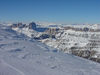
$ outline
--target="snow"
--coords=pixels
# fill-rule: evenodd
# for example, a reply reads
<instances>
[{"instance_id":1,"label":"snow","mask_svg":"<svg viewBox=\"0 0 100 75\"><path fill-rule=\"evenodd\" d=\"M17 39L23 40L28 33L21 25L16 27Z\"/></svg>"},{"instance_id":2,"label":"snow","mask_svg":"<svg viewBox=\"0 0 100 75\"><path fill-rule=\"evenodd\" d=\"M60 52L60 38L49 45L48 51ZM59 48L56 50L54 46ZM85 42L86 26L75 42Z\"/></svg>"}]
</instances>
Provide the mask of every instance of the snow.
<instances>
[{"instance_id":1,"label":"snow","mask_svg":"<svg viewBox=\"0 0 100 75\"><path fill-rule=\"evenodd\" d=\"M20 33L24 34L29 37L32 38L33 38L43 43L44 43L49 46L57 49L60 51L64 51L62 52L72 54L72 49L73 47L77 49L74 49L75 52L75 50L78 51L76 50L81 51L93 51L97 52L90 57L95 58L97 57L97 59L100 59L100 40L99 42L100 36L100 32L97 30L100 29L99 24L91 25L87 24L89 25L68 25L64 26L58 25L51 25L47 26L47 29L51 29L51 30L56 28L58 29L59 27L59 29L57 32L55 29L54 33L49 31L49 30L44 31L40 32L39 32L42 28L41 29L42 25L37 25L41 27L39 28L38 26L37 30L29 29L29 27L27 26L22 28L18 27L14 28L16 27L12 27L12 29ZM53 35L54 37L55 38L48 37L44 38L46 37L42 35L46 35L45 34L49 36ZM94 29L94 31L91 31L91 29ZM66 27L69 27L69 28L66 29ZM70 27L72 27L72 29L71 29ZM77 29L73 29L73 28L75 28ZM85 27L85 31L84 29ZM81 31L82 30L84 31ZM96 45L93 45L94 44Z\"/></svg>"},{"instance_id":2,"label":"snow","mask_svg":"<svg viewBox=\"0 0 100 75\"><path fill-rule=\"evenodd\" d=\"M23 35L13 31L14 30L10 30L9 27L6 27L2 25L0 25L0 75L100 75L100 64L75 56L74 56L70 54L65 54L61 52L56 52L56 49L52 48L49 47L44 44L41 43L31 39L29 37L23 36ZM10 31L7 31L8 30Z\"/></svg>"},{"instance_id":3,"label":"snow","mask_svg":"<svg viewBox=\"0 0 100 75\"><path fill-rule=\"evenodd\" d=\"M59 30L59 32L55 34L56 39L54 40L50 38L42 40L40 41L42 42L49 46L56 48L63 51L65 53L72 53L71 50L72 47L77 47L77 50L81 50L79 51L84 50L89 50L91 46L92 47L94 47L90 50L93 50L97 52L94 56L95 57L96 57L100 58L100 40L99 42L100 36L100 32L88 32L90 31L86 32L82 31L77 31L70 29L67 30L65 29L61 30ZM96 44L94 43L98 44L96 46L94 45L92 46L91 44ZM86 26L85 24L84 28ZM83 28L80 26L79 26L79 27ZM76 27L78 27L77 25ZM79 49L80 48L82 49Z\"/></svg>"}]
</instances>

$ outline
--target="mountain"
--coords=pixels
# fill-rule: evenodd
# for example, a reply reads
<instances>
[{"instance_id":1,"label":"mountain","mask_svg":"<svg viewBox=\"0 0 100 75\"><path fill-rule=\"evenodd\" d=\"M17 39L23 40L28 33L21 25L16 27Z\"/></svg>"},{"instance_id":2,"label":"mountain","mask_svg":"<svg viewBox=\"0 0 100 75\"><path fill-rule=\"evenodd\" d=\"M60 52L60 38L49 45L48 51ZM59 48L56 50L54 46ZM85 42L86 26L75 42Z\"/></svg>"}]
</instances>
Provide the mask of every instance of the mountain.
<instances>
[{"instance_id":1,"label":"mountain","mask_svg":"<svg viewBox=\"0 0 100 75\"><path fill-rule=\"evenodd\" d=\"M63 27L57 31L53 29L51 29L51 33L49 30L50 33L48 34L52 34L55 35L55 39L48 38L44 40L42 40L40 41L48 45L49 46L53 47L59 50L64 52L65 53L73 54L78 56L92 60L99 62L100 62L100 27L98 30L98 27L94 29L90 26L85 26L87 25L83 26L70 26L72 25L64 27Z\"/></svg>"},{"instance_id":2,"label":"mountain","mask_svg":"<svg viewBox=\"0 0 100 75\"><path fill-rule=\"evenodd\" d=\"M28 23L30 24L25 27L21 28L23 25L16 27L12 27L12 29L16 31L24 34L30 37L30 38L34 38L36 40L46 44L47 45L57 49L60 51L63 51L65 53L74 54L74 55L89 59L97 62L100 62L100 40L99 42L100 36L99 37L100 33L100 24L96 24L92 25L94 24L89 25L91 24L85 25L47 25L47 27L43 28L42 25L37 25L37 24L33 22L34 23ZM35 29L33 28L32 27L32 26L36 28ZM30 26L31 24L31 28L29 28Z\"/></svg>"},{"instance_id":3,"label":"mountain","mask_svg":"<svg viewBox=\"0 0 100 75\"><path fill-rule=\"evenodd\" d=\"M57 50L53 48L49 47L44 44L40 42L35 41L35 40L28 37L20 33L14 31L8 26L4 25L0 25L0 75L100 75L100 64L84 59L70 54L65 54L61 52L57 52Z\"/></svg>"}]
</instances>

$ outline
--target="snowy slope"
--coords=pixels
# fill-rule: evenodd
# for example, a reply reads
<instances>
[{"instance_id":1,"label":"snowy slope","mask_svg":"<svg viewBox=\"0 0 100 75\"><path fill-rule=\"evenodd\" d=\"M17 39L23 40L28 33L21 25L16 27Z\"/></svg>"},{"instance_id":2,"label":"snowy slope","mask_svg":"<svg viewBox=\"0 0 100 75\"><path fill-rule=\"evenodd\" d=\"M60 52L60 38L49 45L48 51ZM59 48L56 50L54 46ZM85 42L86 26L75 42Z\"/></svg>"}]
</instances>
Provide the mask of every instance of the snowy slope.
<instances>
[{"instance_id":1,"label":"snowy slope","mask_svg":"<svg viewBox=\"0 0 100 75\"><path fill-rule=\"evenodd\" d=\"M71 55L67 54L65 54L61 52L58 53L55 49L50 48L47 46L41 43L31 39L23 35L17 33L11 30L10 28L0 25L0 75L100 75L100 64L84 59Z\"/></svg>"}]
</instances>

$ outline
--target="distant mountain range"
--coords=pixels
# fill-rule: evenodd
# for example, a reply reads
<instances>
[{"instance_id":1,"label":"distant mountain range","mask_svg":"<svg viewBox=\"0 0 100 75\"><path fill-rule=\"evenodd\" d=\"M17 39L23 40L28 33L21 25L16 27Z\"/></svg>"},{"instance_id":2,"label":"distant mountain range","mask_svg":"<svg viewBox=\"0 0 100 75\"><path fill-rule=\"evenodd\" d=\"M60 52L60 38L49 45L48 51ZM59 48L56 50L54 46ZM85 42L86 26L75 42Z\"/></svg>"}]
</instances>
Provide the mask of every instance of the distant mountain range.
<instances>
[{"instance_id":1,"label":"distant mountain range","mask_svg":"<svg viewBox=\"0 0 100 75\"><path fill-rule=\"evenodd\" d=\"M11 27L11 28L16 31L18 32L26 35L29 36L29 37L46 44L47 45L52 47L58 49L58 51L64 51L62 52L72 54L85 58L90 59L95 61L100 62L100 40L99 42L100 36L100 24L82 25L74 25L76 24L72 25L49 25L45 26L34 23L36 22L32 22L28 24L19 23L10 25L12 26Z\"/></svg>"}]
</instances>

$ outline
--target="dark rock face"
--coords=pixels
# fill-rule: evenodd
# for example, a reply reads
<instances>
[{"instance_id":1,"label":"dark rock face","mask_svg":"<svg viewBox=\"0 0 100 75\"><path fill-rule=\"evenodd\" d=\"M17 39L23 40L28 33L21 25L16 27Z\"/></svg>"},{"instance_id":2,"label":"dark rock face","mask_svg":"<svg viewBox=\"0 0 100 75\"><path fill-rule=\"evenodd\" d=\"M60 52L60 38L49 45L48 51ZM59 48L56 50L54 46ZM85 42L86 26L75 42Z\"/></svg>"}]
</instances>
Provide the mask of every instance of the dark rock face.
<instances>
[{"instance_id":1,"label":"dark rock face","mask_svg":"<svg viewBox=\"0 0 100 75\"><path fill-rule=\"evenodd\" d=\"M23 25L22 23L18 23L17 26L19 27Z\"/></svg>"},{"instance_id":2,"label":"dark rock face","mask_svg":"<svg viewBox=\"0 0 100 75\"><path fill-rule=\"evenodd\" d=\"M13 24L11 27L15 28L16 26L17 28L17 24Z\"/></svg>"},{"instance_id":3,"label":"dark rock face","mask_svg":"<svg viewBox=\"0 0 100 75\"><path fill-rule=\"evenodd\" d=\"M16 27L20 28L24 28L26 25L27 24L17 23L19 24L14 24L10 27L16 28Z\"/></svg>"},{"instance_id":4,"label":"dark rock face","mask_svg":"<svg viewBox=\"0 0 100 75\"><path fill-rule=\"evenodd\" d=\"M83 30L86 32L89 31L89 28L85 27Z\"/></svg>"},{"instance_id":5,"label":"dark rock face","mask_svg":"<svg viewBox=\"0 0 100 75\"><path fill-rule=\"evenodd\" d=\"M29 25L29 29L33 29L36 30L36 23L35 22L31 22Z\"/></svg>"}]
</instances>

